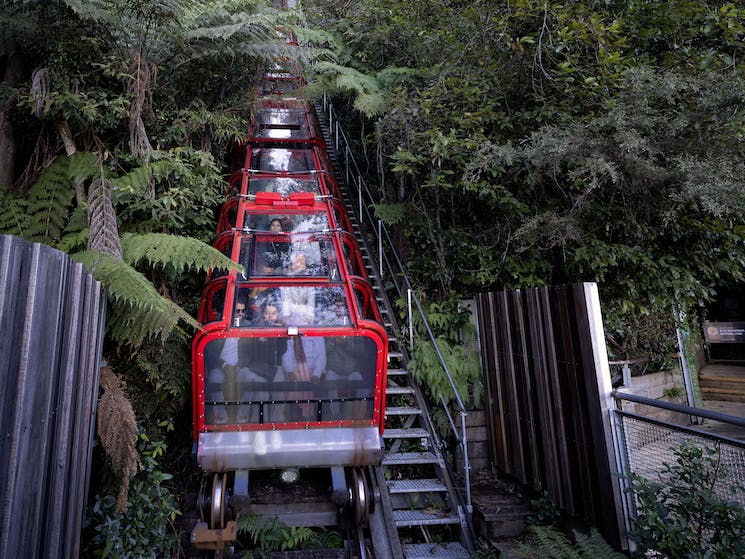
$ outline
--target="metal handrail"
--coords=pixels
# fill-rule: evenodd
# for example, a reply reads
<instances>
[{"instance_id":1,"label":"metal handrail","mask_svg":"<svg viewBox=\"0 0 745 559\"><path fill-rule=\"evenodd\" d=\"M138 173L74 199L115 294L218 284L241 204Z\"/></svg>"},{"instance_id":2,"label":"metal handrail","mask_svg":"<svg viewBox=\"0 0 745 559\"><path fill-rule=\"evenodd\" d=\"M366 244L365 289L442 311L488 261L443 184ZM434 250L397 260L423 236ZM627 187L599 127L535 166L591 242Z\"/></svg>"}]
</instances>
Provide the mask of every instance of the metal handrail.
<instances>
[{"instance_id":1,"label":"metal handrail","mask_svg":"<svg viewBox=\"0 0 745 559\"><path fill-rule=\"evenodd\" d=\"M378 244L379 272L381 279L384 274L384 260L389 271L399 297L406 292L409 302L413 300L427 334L434 348L441 366L446 375L460 412L461 424L459 432L442 396L439 397L447 415L449 424L458 443L462 450L464 463L464 482L466 494L466 504L468 511L472 512L470 481L470 462L468 456L466 418L468 414L434 335L424 313L419 299L416 295L405 268L395 248L388 230L380 220L376 220L370 211L370 206L376 202L363 178L362 174L351 150L349 142L329 99L323 95L323 108L337 153L341 142L344 149L344 174L348 184L354 185L358 192L358 216L361 222L366 222L370 225L369 232L375 235ZM409 318L409 334L415 332L410 302L408 306ZM384 239L387 245L387 250L383 251Z\"/></svg>"},{"instance_id":2,"label":"metal handrail","mask_svg":"<svg viewBox=\"0 0 745 559\"><path fill-rule=\"evenodd\" d=\"M745 427L745 418L702 408L698 408L676 403L664 401L632 394L619 390L615 390L610 394L617 400L623 400L655 407L671 411L726 423L740 427Z\"/></svg>"}]
</instances>

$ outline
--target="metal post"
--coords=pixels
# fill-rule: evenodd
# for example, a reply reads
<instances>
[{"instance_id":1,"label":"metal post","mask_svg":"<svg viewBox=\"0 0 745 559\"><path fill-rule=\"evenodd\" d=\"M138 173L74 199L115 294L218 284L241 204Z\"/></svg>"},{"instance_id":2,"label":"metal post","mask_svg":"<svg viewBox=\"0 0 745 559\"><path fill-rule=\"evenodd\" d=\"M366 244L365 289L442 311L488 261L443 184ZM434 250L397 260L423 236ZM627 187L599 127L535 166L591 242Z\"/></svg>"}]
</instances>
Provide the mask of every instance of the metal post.
<instances>
[{"instance_id":1,"label":"metal post","mask_svg":"<svg viewBox=\"0 0 745 559\"><path fill-rule=\"evenodd\" d=\"M412 302L412 290L407 288L407 298L408 314L409 336L409 343L410 351L413 355L414 346L413 345L413 331L414 327L413 325Z\"/></svg>"},{"instance_id":2,"label":"metal post","mask_svg":"<svg viewBox=\"0 0 745 559\"><path fill-rule=\"evenodd\" d=\"M383 251L382 240L382 220L378 220L378 244L379 266L379 276L381 279L384 277L383 268L383 256L382 249Z\"/></svg>"},{"instance_id":3,"label":"metal post","mask_svg":"<svg viewBox=\"0 0 745 559\"><path fill-rule=\"evenodd\" d=\"M466 504L469 515L473 512L471 498L470 473L470 463L468 455L467 438L467 432L466 423L467 413L462 410L461 415L462 441L463 445L464 475L466 494Z\"/></svg>"},{"instance_id":4,"label":"metal post","mask_svg":"<svg viewBox=\"0 0 745 559\"><path fill-rule=\"evenodd\" d=\"M338 119L335 125L335 149L338 154L339 144L339 134L340 136L339 130L339 126Z\"/></svg>"},{"instance_id":5,"label":"metal post","mask_svg":"<svg viewBox=\"0 0 745 559\"><path fill-rule=\"evenodd\" d=\"M362 179L361 175L358 175L358 189L359 211L359 219L361 225L363 221L363 213L362 190Z\"/></svg>"},{"instance_id":6,"label":"metal post","mask_svg":"<svg viewBox=\"0 0 745 559\"><path fill-rule=\"evenodd\" d=\"M692 407L696 407L695 396L691 375L686 353L683 335L680 325L683 319L682 314L674 304L673 309L675 318L676 328L676 335L679 351L679 356L681 368L687 400L687 404ZM690 416L690 424L699 424L698 418L694 416Z\"/></svg>"},{"instance_id":7,"label":"metal post","mask_svg":"<svg viewBox=\"0 0 745 559\"><path fill-rule=\"evenodd\" d=\"M633 497L629 490L629 480L625 476L630 470L623 420L613 409L610 414L611 426L613 437L613 442L616 460L616 469L619 474L618 478L619 490L623 497L621 503L622 507L625 532L621 538L631 552L635 551L635 547L633 541L628 538L628 534L630 533L635 512ZM620 409L621 404L620 400L616 400L616 408Z\"/></svg>"},{"instance_id":8,"label":"metal post","mask_svg":"<svg viewBox=\"0 0 745 559\"><path fill-rule=\"evenodd\" d=\"M346 184L349 184L349 174L350 176L349 170L350 150L348 144L345 143L345 180Z\"/></svg>"},{"instance_id":9,"label":"metal post","mask_svg":"<svg viewBox=\"0 0 745 559\"><path fill-rule=\"evenodd\" d=\"M629 366L629 362L624 362L622 368L623 382L623 386L627 388L631 388L631 371Z\"/></svg>"}]
</instances>

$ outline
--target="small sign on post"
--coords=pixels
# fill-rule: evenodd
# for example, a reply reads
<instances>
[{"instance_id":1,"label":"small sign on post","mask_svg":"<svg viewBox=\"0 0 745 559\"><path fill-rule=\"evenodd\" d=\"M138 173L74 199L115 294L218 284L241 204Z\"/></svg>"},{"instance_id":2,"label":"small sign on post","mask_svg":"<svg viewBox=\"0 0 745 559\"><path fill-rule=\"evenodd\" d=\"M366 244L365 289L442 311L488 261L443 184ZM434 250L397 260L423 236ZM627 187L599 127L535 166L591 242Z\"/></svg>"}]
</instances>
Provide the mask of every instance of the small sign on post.
<instances>
[{"instance_id":1,"label":"small sign on post","mask_svg":"<svg viewBox=\"0 0 745 559\"><path fill-rule=\"evenodd\" d=\"M704 335L707 343L745 343L745 322L714 322L704 321Z\"/></svg>"}]
</instances>

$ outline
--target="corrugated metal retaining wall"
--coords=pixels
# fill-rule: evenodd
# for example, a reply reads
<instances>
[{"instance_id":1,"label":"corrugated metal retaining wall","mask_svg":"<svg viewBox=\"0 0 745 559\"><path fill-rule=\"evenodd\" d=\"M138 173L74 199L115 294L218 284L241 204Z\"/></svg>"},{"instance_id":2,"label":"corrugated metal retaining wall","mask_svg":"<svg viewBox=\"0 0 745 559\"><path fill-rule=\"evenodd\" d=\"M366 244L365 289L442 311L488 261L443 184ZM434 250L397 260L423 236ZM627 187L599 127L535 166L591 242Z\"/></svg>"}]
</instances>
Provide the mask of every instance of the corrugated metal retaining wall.
<instances>
[{"instance_id":1,"label":"corrugated metal retaining wall","mask_svg":"<svg viewBox=\"0 0 745 559\"><path fill-rule=\"evenodd\" d=\"M34 244L6 235L0 237L0 416L3 437L0 446L0 557L47 558L73 558L79 556L80 535L87 487L105 309L105 294L101 285L65 254L46 245Z\"/></svg>"},{"instance_id":2,"label":"corrugated metal retaining wall","mask_svg":"<svg viewBox=\"0 0 745 559\"><path fill-rule=\"evenodd\" d=\"M595 284L584 283L560 288L541 288L482 294L476 297L487 398L488 422L492 459L499 469L538 491L545 491L560 508L598 528L607 540L619 546L626 546L619 481L613 475L615 463L609 413L613 405L599 302Z\"/></svg>"}]
</instances>

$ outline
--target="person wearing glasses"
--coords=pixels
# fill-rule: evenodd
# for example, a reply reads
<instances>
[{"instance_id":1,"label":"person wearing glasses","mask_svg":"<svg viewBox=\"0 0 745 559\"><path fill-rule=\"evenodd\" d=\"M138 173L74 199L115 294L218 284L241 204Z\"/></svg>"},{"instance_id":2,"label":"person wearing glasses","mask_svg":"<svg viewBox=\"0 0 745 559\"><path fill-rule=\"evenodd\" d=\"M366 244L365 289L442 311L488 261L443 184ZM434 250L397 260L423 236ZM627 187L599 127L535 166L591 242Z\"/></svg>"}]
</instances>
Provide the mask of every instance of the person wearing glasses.
<instances>
[{"instance_id":1,"label":"person wearing glasses","mask_svg":"<svg viewBox=\"0 0 745 559\"><path fill-rule=\"evenodd\" d=\"M220 402L234 402L239 400L239 383L254 380L250 370L239 367L240 358L245 351L239 351L239 339L235 337L230 337L225 339L218 361L221 365L210 370L207 376L207 385L212 388L208 396L211 401ZM248 316L248 310L247 301L242 297L237 297L235 305L231 325L237 328L251 326L251 321ZM216 424L227 424L230 419L229 407L224 404L218 404L213 407L213 419ZM242 347L249 340L241 340ZM249 406L239 406L243 409ZM239 411L239 421L241 415ZM242 415L247 416L247 412Z\"/></svg>"}]
</instances>

